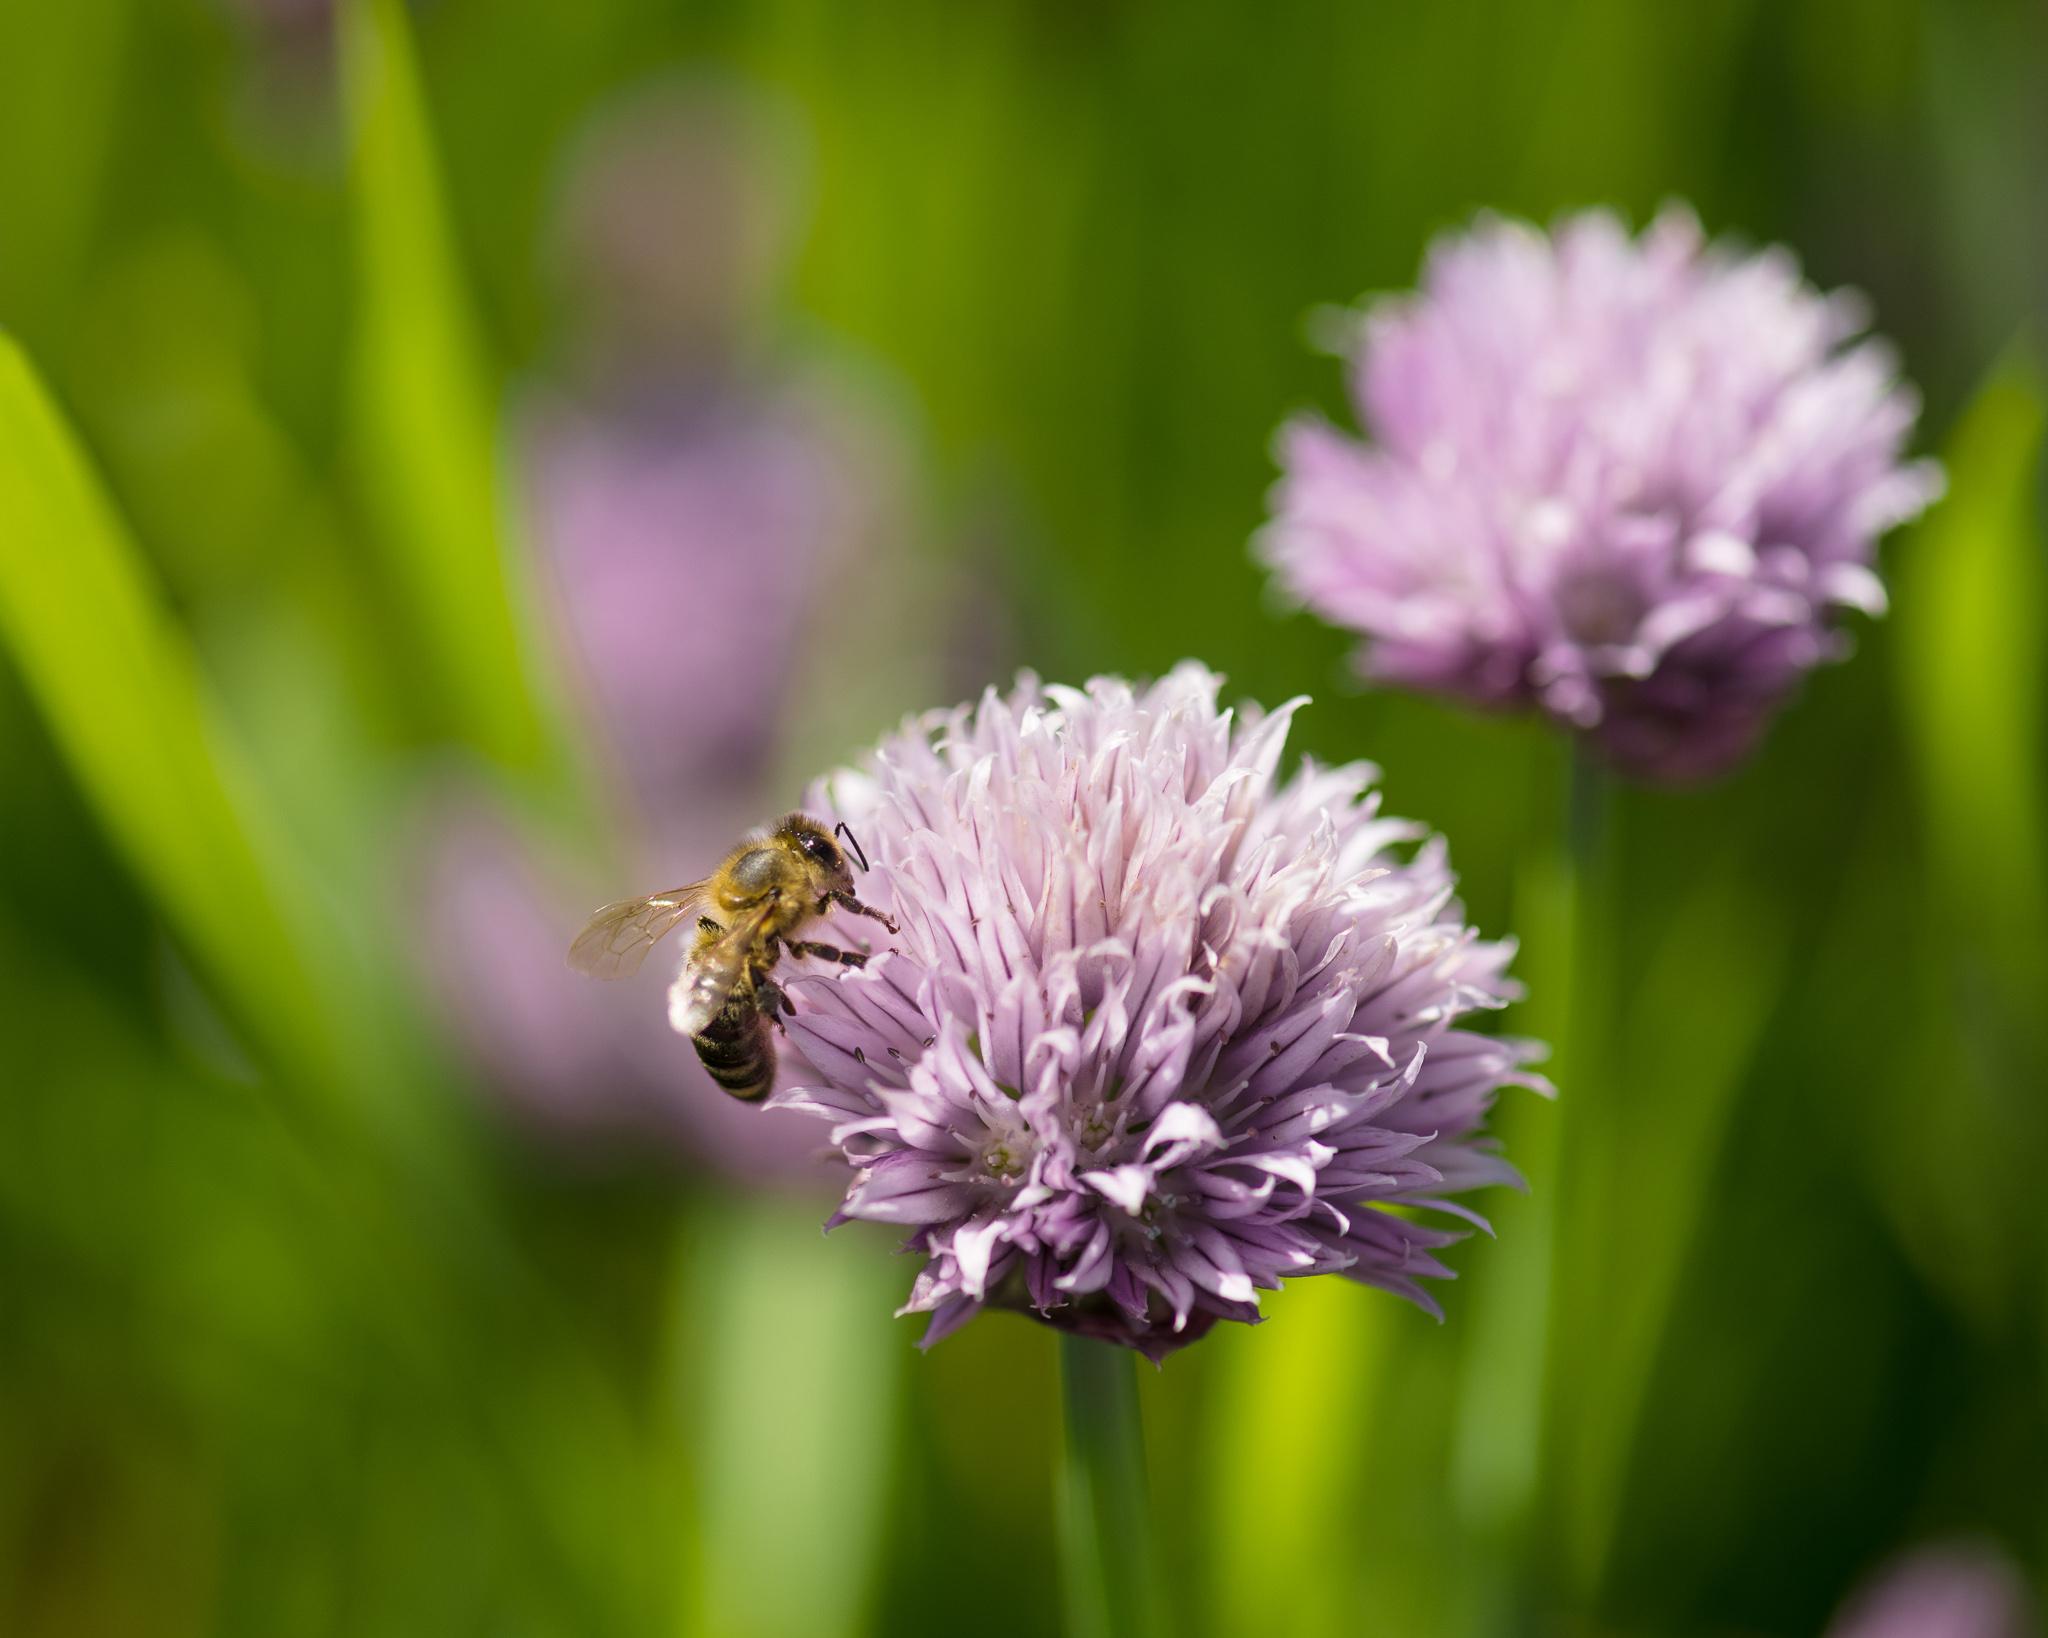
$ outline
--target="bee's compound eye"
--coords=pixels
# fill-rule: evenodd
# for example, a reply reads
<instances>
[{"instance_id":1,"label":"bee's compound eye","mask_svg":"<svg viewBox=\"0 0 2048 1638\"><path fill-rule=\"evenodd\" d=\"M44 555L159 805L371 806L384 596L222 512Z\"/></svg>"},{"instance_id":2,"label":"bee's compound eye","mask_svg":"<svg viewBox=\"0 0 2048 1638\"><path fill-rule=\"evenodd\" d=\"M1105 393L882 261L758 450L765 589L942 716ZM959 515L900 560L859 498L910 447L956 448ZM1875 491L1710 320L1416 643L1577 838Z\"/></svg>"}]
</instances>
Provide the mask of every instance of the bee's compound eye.
<instances>
[{"instance_id":1,"label":"bee's compound eye","mask_svg":"<svg viewBox=\"0 0 2048 1638\"><path fill-rule=\"evenodd\" d=\"M837 850L833 843L822 835L806 834L802 839L800 844L804 852L816 862L829 866L837 863Z\"/></svg>"}]
</instances>

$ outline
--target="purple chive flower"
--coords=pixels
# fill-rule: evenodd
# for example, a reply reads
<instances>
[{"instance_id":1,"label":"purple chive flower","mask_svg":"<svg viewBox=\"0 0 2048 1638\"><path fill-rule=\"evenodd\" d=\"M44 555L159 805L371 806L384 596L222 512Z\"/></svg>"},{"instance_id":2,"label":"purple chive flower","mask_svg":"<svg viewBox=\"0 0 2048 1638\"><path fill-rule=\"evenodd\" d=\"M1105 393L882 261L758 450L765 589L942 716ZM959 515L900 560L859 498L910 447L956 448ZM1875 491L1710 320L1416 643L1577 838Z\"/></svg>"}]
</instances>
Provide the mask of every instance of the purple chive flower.
<instances>
[{"instance_id":1,"label":"purple chive flower","mask_svg":"<svg viewBox=\"0 0 2048 1638\"><path fill-rule=\"evenodd\" d=\"M1830 1638L2023 1638L2035 1631L2028 1592L2016 1569L2000 1552L1982 1544L1955 1543L1919 1550L1887 1567L1852 1599L1829 1629Z\"/></svg>"},{"instance_id":2,"label":"purple chive flower","mask_svg":"<svg viewBox=\"0 0 2048 1638\"><path fill-rule=\"evenodd\" d=\"M671 398L607 411L560 406L543 414L529 450L545 603L576 685L597 724L620 787L648 815L703 814L708 792L762 790L780 748L806 646L829 615L830 596L860 558L889 497L862 469L871 445L819 395L679 392ZM759 817L759 801L728 816L735 834Z\"/></svg>"},{"instance_id":3,"label":"purple chive flower","mask_svg":"<svg viewBox=\"0 0 2048 1638\"><path fill-rule=\"evenodd\" d=\"M1076 691L1023 679L1011 694L916 720L811 795L812 811L849 821L873 862L861 894L900 922L867 969L794 978L788 1035L816 1072L775 1100L826 1118L855 1175L838 1216L905 1225L925 1262L905 1311L929 1313L928 1344L994 1305L1162 1356L1226 1319L1256 1321L1258 1293L1293 1275L1339 1272L1435 1308L1419 1281L1449 1275L1436 1253L1457 1236L1401 1207L1479 1219L1452 1196L1515 1176L1480 1132L1498 1087L1543 1084L1524 1070L1536 1048L1459 1028L1462 1016L1510 1000L1509 944L1484 942L1462 923L1441 842L1380 813L1367 764L1276 774L1295 701L1274 714L1218 711L1219 677L1189 663L1146 688L1101 678Z\"/></svg>"},{"instance_id":4,"label":"purple chive flower","mask_svg":"<svg viewBox=\"0 0 2048 1638\"><path fill-rule=\"evenodd\" d=\"M660 962L617 986L580 981L563 964L567 941L596 903L701 877L748 828L789 804L774 788L793 722L818 714L802 690L835 643L851 585L887 574L885 544L911 531L910 466L881 405L805 352L773 349L769 309L783 209L775 120L735 86L664 81L612 105L576 146L565 174L555 257L574 312L561 376L533 398L517 428L539 612L561 669L580 748L605 780L621 843L604 876L499 803L469 792L440 802L424 823L419 856L435 956L429 970L449 1025L496 1101L544 1135L694 1155L745 1177L812 1182L822 1175L819 1134L735 1103L665 1027Z\"/></svg>"},{"instance_id":5,"label":"purple chive flower","mask_svg":"<svg viewBox=\"0 0 2048 1638\"><path fill-rule=\"evenodd\" d=\"M749 827L788 803L771 792L804 653L895 499L859 456L881 442L792 390L604 410L555 403L533 416L526 448L541 607L567 677L585 751L607 777L626 842L617 874L598 881L510 814L474 798L443 803L425 840L426 892L437 951L432 973L448 1018L495 1095L539 1132L597 1142L619 1136L694 1152L741 1176L814 1180L820 1173L816 1135L734 1103L662 1024L660 962L629 984L578 981L563 965L567 940L597 902L702 877ZM741 608L745 621L687 612Z\"/></svg>"},{"instance_id":6,"label":"purple chive flower","mask_svg":"<svg viewBox=\"0 0 2048 1638\"><path fill-rule=\"evenodd\" d=\"M1900 458L1918 409L1887 348L1866 338L1863 303L1809 287L1784 249L1747 253L1707 244L1691 212L1672 207L1634 240L1614 216L1597 210L1565 219L1553 234L1491 216L1431 249L1419 293L1375 304L1356 333L1351 386L1367 445L1314 418L1285 428L1276 512L1258 547L1292 595L1328 620L1364 635L1363 669L1375 679L1495 706L1531 704L1591 740L1623 772L1672 781L1711 775L1745 755L1806 670L1843 652L1842 612L1883 610L1874 542L1938 495L1938 469Z\"/></svg>"}]
</instances>

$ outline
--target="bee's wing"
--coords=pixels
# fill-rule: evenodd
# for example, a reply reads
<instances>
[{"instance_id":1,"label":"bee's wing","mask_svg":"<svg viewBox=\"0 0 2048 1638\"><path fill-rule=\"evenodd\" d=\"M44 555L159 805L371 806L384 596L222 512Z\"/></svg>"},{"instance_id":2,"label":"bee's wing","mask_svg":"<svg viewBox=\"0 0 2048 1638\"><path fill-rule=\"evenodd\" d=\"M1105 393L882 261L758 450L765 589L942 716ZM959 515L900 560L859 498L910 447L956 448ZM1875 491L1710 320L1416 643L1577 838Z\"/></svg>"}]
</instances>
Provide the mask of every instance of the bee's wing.
<instances>
[{"instance_id":1,"label":"bee's wing","mask_svg":"<svg viewBox=\"0 0 2048 1638\"><path fill-rule=\"evenodd\" d=\"M707 900L707 882L699 882L662 893L606 905L594 913L569 950L568 963L578 971L599 979L621 979L637 970L649 950L678 925L701 910Z\"/></svg>"},{"instance_id":2,"label":"bee's wing","mask_svg":"<svg viewBox=\"0 0 2048 1638\"><path fill-rule=\"evenodd\" d=\"M693 953L670 990L670 1023L677 1032L692 1037L702 1032L722 1009L741 980L772 906L765 903L737 917L725 933Z\"/></svg>"}]
</instances>

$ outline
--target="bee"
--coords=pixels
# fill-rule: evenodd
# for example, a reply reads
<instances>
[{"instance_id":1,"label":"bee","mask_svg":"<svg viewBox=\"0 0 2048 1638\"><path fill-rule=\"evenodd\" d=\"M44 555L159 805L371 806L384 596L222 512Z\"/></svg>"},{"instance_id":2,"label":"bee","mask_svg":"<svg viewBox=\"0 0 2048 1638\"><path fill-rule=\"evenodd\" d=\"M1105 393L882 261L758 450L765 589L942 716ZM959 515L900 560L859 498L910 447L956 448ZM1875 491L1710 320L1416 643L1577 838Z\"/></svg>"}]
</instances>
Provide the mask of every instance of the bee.
<instances>
[{"instance_id":1,"label":"bee","mask_svg":"<svg viewBox=\"0 0 2048 1638\"><path fill-rule=\"evenodd\" d=\"M735 845L711 877L684 887L604 906L596 911L570 948L569 962L576 970L601 979L624 978L638 969L650 948L694 915L696 939L669 996L671 1025L690 1038L709 1073L722 1088L742 1101L758 1101L772 1088L777 1057L770 1025L779 1030L790 1000L770 976L783 953L861 968L868 955L795 937L806 924L836 908L874 920L894 935L897 923L855 896L853 873L834 833L843 836L864 871L868 862L843 820L833 831L799 811Z\"/></svg>"}]
</instances>

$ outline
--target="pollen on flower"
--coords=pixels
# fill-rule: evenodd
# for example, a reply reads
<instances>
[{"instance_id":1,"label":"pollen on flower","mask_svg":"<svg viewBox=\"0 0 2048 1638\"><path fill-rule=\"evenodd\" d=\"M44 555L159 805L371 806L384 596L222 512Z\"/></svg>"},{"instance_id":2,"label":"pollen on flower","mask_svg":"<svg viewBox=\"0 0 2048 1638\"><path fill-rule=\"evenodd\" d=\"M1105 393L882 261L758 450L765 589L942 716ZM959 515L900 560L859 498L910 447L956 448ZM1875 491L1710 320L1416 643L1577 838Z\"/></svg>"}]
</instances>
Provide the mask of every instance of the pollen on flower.
<instances>
[{"instance_id":1,"label":"pollen on flower","mask_svg":"<svg viewBox=\"0 0 2048 1638\"><path fill-rule=\"evenodd\" d=\"M982 1170L989 1177L1006 1184L1018 1182L1023 1174L1028 1145L1006 1138L991 1141L984 1149L981 1158Z\"/></svg>"},{"instance_id":2,"label":"pollen on flower","mask_svg":"<svg viewBox=\"0 0 2048 1638\"><path fill-rule=\"evenodd\" d=\"M839 1216L901 1224L925 1261L905 1311L929 1314L928 1342L996 1305L1162 1356L1224 1319L1256 1320L1259 1294L1289 1276L1336 1271L1432 1306L1421 1282L1450 1274L1437 1255L1475 1215L1455 1196L1515 1176L1482 1134L1488 1106L1504 1084L1544 1085L1526 1069L1538 1048L1458 1028L1461 1019L1510 1000L1509 945L1483 941L1462 923L1441 842L1380 813L1368 765L1278 772L1294 703L1273 714L1219 709L1217 676L1189 664L1149 687L1100 678L1077 690L1025 679L1010 693L916 720L810 795L810 810L854 825L874 862L862 889L901 929L866 967L793 978L789 1037L816 1073L775 1101L827 1119L852 1176Z\"/></svg>"},{"instance_id":3,"label":"pollen on flower","mask_svg":"<svg viewBox=\"0 0 2048 1638\"><path fill-rule=\"evenodd\" d=\"M1375 679L1500 707L1530 705L1586 737L1623 772L1673 781L1713 774L1744 756L1806 671L1844 652L1843 616L1882 611L1884 592L1872 566L1878 537L1921 512L1941 488L1934 466L1901 459L1918 407L1882 345L1864 338L1861 303L1809 287L1783 250L1743 253L1707 243L1690 212L1671 207L1637 238L1605 211L1570 216L1551 233L1491 217L1433 247L1417 293L1379 303L1347 333L1362 443L1316 418L1293 422L1281 435L1282 477L1258 550L1294 598L1362 638L1361 667Z\"/></svg>"}]
</instances>

